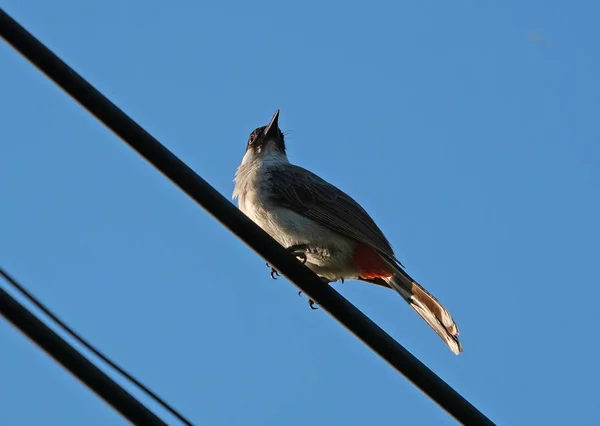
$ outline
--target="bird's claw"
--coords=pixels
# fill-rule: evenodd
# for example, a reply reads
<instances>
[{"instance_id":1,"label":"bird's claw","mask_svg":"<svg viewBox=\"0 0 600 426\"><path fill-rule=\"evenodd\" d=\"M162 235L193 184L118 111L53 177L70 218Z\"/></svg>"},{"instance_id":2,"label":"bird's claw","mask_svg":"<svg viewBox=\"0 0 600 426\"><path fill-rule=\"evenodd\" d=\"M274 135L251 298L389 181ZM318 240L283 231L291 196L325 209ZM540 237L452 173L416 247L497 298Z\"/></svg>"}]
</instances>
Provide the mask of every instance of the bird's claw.
<instances>
[{"instance_id":1,"label":"bird's claw","mask_svg":"<svg viewBox=\"0 0 600 426\"><path fill-rule=\"evenodd\" d=\"M307 257L305 253L297 250L297 247L291 247L287 249L297 258L305 265L307 261ZM280 276L279 272L267 262L266 265L267 267L271 268L270 273L271 278L276 280L278 276Z\"/></svg>"},{"instance_id":2,"label":"bird's claw","mask_svg":"<svg viewBox=\"0 0 600 426\"><path fill-rule=\"evenodd\" d=\"M304 252L296 251L297 252L292 252L293 255L303 263L301 264L306 264L307 260L307 257L305 253Z\"/></svg>"},{"instance_id":3,"label":"bird's claw","mask_svg":"<svg viewBox=\"0 0 600 426\"><path fill-rule=\"evenodd\" d=\"M266 263L266 266L270 268L271 268L270 274L271 278L276 280L278 275L279 277L280 275L277 270L269 265L269 263Z\"/></svg>"},{"instance_id":4,"label":"bird's claw","mask_svg":"<svg viewBox=\"0 0 600 426\"><path fill-rule=\"evenodd\" d=\"M315 301L309 298L308 301L309 306L312 310L316 310L319 308L314 306L316 303ZM320 277L323 282L323 283L328 285L330 282L330 280L324 277ZM300 290L299 295L302 293Z\"/></svg>"},{"instance_id":5,"label":"bird's claw","mask_svg":"<svg viewBox=\"0 0 600 426\"><path fill-rule=\"evenodd\" d=\"M297 258L304 264L306 264L307 260L306 251L310 249L307 245L303 244L298 244L290 246L285 249L292 254Z\"/></svg>"},{"instance_id":6,"label":"bird's claw","mask_svg":"<svg viewBox=\"0 0 600 426\"><path fill-rule=\"evenodd\" d=\"M309 297L308 300L309 307L313 310L318 310L319 308L314 306L316 305L316 302ZM329 284L329 280L325 279L326 278L321 278L325 284ZM301 296L303 292L301 290L299 291L298 292L298 296Z\"/></svg>"}]
</instances>

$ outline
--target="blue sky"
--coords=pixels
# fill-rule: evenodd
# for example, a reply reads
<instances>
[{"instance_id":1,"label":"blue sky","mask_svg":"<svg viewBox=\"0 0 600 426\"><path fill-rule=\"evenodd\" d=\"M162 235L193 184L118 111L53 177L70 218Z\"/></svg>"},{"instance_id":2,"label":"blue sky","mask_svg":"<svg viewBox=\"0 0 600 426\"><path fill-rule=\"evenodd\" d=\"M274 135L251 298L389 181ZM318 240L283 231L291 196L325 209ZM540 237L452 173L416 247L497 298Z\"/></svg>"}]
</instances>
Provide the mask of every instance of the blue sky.
<instances>
[{"instance_id":1,"label":"blue sky","mask_svg":"<svg viewBox=\"0 0 600 426\"><path fill-rule=\"evenodd\" d=\"M591 1L319 2L174 2L105 0L101 2L6 0L2 7L227 197L233 190L232 180L250 132L280 110L291 160L318 173L359 200L385 231L409 272L444 303L459 324L465 352L456 358L394 292L353 281L335 287L498 424L599 424L596 384L599 380L597 328L600 156L598 118L600 93L597 19L600 4ZM0 141L0 264L86 337L199 425L408 424L412 425L455 424L447 415L326 314L312 311L286 280L271 281L265 263L5 44L0 42L2 137ZM0 425L122 425L125 421L5 322L0 322Z\"/></svg>"}]
</instances>

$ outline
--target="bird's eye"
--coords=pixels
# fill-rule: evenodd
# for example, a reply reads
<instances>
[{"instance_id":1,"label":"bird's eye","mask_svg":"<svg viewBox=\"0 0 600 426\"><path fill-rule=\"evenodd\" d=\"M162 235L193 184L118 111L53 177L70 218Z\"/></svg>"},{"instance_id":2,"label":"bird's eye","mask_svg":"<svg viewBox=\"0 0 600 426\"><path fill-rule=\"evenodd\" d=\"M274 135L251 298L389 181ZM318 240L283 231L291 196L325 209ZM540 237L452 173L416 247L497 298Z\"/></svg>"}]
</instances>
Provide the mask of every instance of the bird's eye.
<instances>
[{"instance_id":1,"label":"bird's eye","mask_svg":"<svg viewBox=\"0 0 600 426\"><path fill-rule=\"evenodd\" d=\"M252 133L249 137L248 141L248 145L251 145L255 140L257 135L254 133Z\"/></svg>"}]
</instances>

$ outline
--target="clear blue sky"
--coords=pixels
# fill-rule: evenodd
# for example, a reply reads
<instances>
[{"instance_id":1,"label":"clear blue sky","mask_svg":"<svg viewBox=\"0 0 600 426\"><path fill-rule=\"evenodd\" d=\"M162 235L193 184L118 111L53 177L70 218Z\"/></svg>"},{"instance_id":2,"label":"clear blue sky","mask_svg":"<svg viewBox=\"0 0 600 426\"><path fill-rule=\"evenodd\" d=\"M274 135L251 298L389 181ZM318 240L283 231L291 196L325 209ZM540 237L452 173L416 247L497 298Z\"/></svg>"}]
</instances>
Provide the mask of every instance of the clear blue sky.
<instances>
[{"instance_id":1,"label":"clear blue sky","mask_svg":"<svg viewBox=\"0 0 600 426\"><path fill-rule=\"evenodd\" d=\"M446 305L459 324L465 352L456 358L394 292L352 281L335 287L498 424L600 424L598 346L600 173L598 1L319 2L172 2L144 1L6 0L2 7L226 196L231 197L233 174L244 152L247 135L280 108L291 160L316 172L348 192L366 207L389 237L408 270ZM263 261L5 44L0 42L0 200L0 263L70 324L199 425L452 425L449 417L325 313L311 310L286 280L271 281ZM0 425L122 425L125 421L4 321L0 321Z\"/></svg>"}]
</instances>

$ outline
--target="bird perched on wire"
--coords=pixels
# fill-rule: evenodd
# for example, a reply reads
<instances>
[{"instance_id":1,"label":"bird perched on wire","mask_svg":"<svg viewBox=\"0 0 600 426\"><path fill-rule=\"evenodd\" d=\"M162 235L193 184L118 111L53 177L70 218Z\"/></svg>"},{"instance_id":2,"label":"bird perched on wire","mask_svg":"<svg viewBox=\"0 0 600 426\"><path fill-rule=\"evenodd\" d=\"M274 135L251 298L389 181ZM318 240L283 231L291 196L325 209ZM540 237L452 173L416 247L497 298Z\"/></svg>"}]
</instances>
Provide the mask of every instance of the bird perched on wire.
<instances>
[{"instance_id":1,"label":"bird perched on wire","mask_svg":"<svg viewBox=\"0 0 600 426\"><path fill-rule=\"evenodd\" d=\"M428 292L405 272L402 265L396 258L389 242L370 216L354 199L308 170L290 163L287 156L284 136L278 127L279 110L277 110L268 125L257 128L249 136L245 154L236 172L233 197L238 199L239 208L258 225L303 262L327 283L342 280L360 280L394 289L429 325L456 355L462 352L458 328L448 311Z\"/></svg>"}]
</instances>

